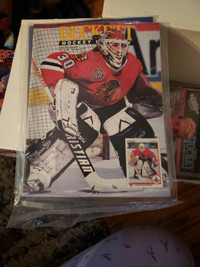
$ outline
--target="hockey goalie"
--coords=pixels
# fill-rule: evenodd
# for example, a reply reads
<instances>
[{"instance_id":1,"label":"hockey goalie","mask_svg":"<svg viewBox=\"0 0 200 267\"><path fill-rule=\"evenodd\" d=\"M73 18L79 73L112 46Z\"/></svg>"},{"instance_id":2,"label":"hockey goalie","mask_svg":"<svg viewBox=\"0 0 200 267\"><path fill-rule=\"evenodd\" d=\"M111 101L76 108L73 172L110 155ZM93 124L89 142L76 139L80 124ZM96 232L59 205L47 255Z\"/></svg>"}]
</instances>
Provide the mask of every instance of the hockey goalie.
<instances>
[{"instance_id":1,"label":"hockey goalie","mask_svg":"<svg viewBox=\"0 0 200 267\"><path fill-rule=\"evenodd\" d=\"M153 175L157 174L155 168L158 164L158 160L156 157L156 156L150 149L146 148L144 143L140 143L137 149L132 151L131 156L130 154L131 159L129 161L129 165L133 167L134 169L134 178L139 179L140 179L143 177L145 177L144 172L148 175L146 176L151 179Z\"/></svg>"},{"instance_id":2,"label":"hockey goalie","mask_svg":"<svg viewBox=\"0 0 200 267\"><path fill-rule=\"evenodd\" d=\"M41 65L41 71L43 79L51 92L53 92L54 102L54 106L51 112L51 117L55 124L55 128L46 134L45 138L39 140L28 148L26 153L27 165L26 183L32 192L42 192L48 189L51 185L70 164L70 159L75 156L72 144L69 149L69 138L77 138L79 143L74 144L74 148L79 147L84 152L92 144L100 133L106 133L108 136L118 156L120 165L124 174L123 182L118 186L119 180L113 179L110 181L104 179L94 178L89 179L85 176L90 188L94 190L104 192L126 190L126 183L125 138L155 138L154 132L146 118L153 117L158 117L162 115L162 95L160 91L152 87L143 73L141 63L132 53L128 52L129 43L126 39L122 32L115 29L111 29L102 34L98 40L96 47L88 52L77 54L70 54L66 52L55 52L44 59ZM148 104L148 111L142 109L143 103ZM137 107L133 108L137 103Z\"/></svg>"}]
</instances>

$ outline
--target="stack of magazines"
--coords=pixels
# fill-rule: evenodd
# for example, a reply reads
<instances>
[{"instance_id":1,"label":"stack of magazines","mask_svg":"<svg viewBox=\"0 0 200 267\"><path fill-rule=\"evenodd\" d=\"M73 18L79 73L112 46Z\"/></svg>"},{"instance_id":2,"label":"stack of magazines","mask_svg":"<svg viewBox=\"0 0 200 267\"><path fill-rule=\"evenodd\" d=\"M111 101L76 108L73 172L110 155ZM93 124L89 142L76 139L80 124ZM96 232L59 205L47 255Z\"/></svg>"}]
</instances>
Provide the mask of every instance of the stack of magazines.
<instances>
[{"instance_id":1,"label":"stack of magazines","mask_svg":"<svg viewBox=\"0 0 200 267\"><path fill-rule=\"evenodd\" d=\"M26 45L19 39L15 56L25 54L25 65L19 67L19 84L23 93L20 103L18 128L19 132L16 174L15 204L9 226L29 227L59 225L69 226L78 221L110 215L162 208L177 204L177 198L171 121L167 57L167 29L164 24L155 22L151 16L142 18L104 19L73 21L69 20L23 21L21 28Z\"/></svg>"}]
</instances>

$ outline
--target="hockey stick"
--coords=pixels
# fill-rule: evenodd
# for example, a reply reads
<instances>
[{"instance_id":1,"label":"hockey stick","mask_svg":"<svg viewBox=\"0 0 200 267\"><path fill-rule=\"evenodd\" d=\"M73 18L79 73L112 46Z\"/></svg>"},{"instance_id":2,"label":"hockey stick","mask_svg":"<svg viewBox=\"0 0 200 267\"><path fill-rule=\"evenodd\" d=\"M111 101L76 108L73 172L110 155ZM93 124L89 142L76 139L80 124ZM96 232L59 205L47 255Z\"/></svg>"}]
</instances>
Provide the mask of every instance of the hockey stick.
<instances>
[{"instance_id":1,"label":"hockey stick","mask_svg":"<svg viewBox=\"0 0 200 267\"><path fill-rule=\"evenodd\" d=\"M34 59L33 58L32 56L31 61L32 65L38 77L39 78L44 90L45 90L46 93L52 105L53 103L54 105L54 99L51 92L50 93L50 89L47 86L45 81L44 80L42 75Z\"/></svg>"},{"instance_id":2,"label":"hockey stick","mask_svg":"<svg viewBox=\"0 0 200 267\"><path fill-rule=\"evenodd\" d=\"M139 179L141 179L141 176L137 167L134 165L134 169L136 173L137 174Z\"/></svg>"},{"instance_id":3,"label":"hockey stick","mask_svg":"<svg viewBox=\"0 0 200 267\"><path fill-rule=\"evenodd\" d=\"M90 188L95 191L102 192L114 192L129 191L134 189L129 188L127 184L127 179L124 177L116 179L106 179L99 176L96 172L90 160L85 151L82 147L82 145L78 137L66 133L65 136L70 149L72 152L74 156L74 160L76 160L79 166L81 171L87 182ZM54 104L54 99L42 75L33 58L32 59L32 64L39 79L51 103Z\"/></svg>"}]
</instances>

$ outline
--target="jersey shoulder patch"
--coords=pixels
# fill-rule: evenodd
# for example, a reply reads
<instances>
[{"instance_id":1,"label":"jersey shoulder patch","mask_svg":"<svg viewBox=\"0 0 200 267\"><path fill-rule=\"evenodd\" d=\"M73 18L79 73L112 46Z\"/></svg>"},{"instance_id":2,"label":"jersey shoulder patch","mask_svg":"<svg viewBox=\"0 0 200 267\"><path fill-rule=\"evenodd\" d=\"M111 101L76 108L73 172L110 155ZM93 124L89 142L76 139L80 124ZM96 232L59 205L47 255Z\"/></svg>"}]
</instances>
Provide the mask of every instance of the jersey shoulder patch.
<instances>
[{"instance_id":1,"label":"jersey shoulder patch","mask_svg":"<svg viewBox=\"0 0 200 267\"><path fill-rule=\"evenodd\" d=\"M88 59L88 56L84 53L78 53L80 54L75 54L74 56L75 60L79 61L83 61Z\"/></svg>"}]
</instances>

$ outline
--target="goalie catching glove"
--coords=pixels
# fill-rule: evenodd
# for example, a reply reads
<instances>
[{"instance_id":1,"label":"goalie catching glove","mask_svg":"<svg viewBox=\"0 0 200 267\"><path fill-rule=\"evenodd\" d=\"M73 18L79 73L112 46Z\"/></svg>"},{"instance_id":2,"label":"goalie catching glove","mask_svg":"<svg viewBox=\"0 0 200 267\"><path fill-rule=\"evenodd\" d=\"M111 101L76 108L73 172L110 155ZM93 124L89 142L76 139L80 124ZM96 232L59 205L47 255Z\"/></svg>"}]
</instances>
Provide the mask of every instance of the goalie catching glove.
<instances>
[{"instance_id":1,"label":"goalie catching glove","mask_svg":"<svg viewBox=\"0 0 200 267\"><path fill-rule=\"evenodd\" d=\"M151 86L143 74L140 74L137 79L133 87L129 92L127 96L128 99L131 104L132 102L132 107L136 110L147 119L155 118L158 117L162 116L163 110L162 94L161 91Z\"/></svg>"}]
</instances>

